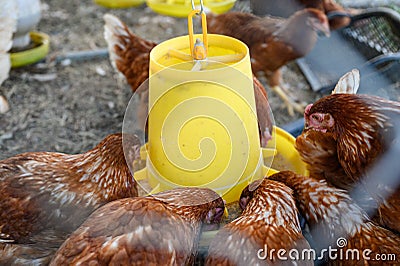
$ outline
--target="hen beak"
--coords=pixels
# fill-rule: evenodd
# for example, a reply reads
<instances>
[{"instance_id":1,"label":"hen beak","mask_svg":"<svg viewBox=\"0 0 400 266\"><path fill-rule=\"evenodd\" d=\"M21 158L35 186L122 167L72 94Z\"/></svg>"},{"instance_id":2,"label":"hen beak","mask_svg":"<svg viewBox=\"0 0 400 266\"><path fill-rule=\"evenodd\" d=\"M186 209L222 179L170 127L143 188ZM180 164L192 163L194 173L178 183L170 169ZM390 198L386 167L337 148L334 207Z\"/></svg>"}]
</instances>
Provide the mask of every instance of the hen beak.
<instances>
[{"instance_id":1,"label":"hen beak","mask_svg":"<svg viewBox=\"0 0 400 266\"><path fill-rule=\"evenodd\" d=\"M229 213L227 207L225 207L224 210L224 216L222 217L227 218L229 217Z\"/></svg>"},{"instance_id":2,"label":"hen beak","mask_svg":"<svg viewBox=\"0 0 400 266\"><path fill-rule=\"evenodd\" d=\"M308 116L310 112L310 110L313 105L314 104L310 104L306 106L304 113L304 128L305 130L309 129L309 124L308 120L309 120Z\"/></svg>"}]
</instances>

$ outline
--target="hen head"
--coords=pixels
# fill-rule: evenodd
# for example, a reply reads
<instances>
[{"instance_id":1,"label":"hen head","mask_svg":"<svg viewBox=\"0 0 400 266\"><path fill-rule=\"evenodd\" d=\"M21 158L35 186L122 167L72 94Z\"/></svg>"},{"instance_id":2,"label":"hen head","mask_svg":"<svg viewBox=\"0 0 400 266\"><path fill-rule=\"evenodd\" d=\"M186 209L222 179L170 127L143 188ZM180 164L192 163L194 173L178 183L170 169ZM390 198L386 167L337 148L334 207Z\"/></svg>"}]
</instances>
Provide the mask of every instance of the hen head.
<instances>
[{"instance_id":1,"label":"hen head","mask_svg":"<svg viewBox=\"0 0 400 266\"><path fill-rule=\"evenodd\" d=\"M348 176L354 181L358 181L362 174L365 174L368 170L390 145L393 140L400 111L400 103L392 101L376 96L364 94L353 94L357 91L359 84L359 76L358 71L351 71L340 79L332 95L326 96L306 108L304 115L305 119L305 131L311 130L323 134L330 133L337 145L337 150L338 160Z\"/></svg>"},{"instance_id":2,"label":"hen head","mask_svg":"<svg viewBox=\"0 0 400 266\"><path fill-rule=\"evenodd\" d=\"M317 9L312 8L308 8L306 13L304 13L306 21L306 25L307 25L319 35L325 36L328 37L330 36L330 30L329 21L327 17L324 13Z\"/></svg>"},{"instance_id":3,"label":"hen head","mask_svg":"<svg viewBox=\"0 0 400 266\"><path fill-rule=\"evenodd\" d=\"M161 192L151 196L165 203L173 210L189 220L201 221L208 224L219 223L224 213L225 208L225 204L222 198L217 193L212 190L207 188L188 187L176 188L172 190Z\"/></svg>"},{"instance_id":4,"label":"hen head","mask_svg":"<svg viewBox=\"0 0 400 266\"><path fill-rule=\"evenodd\" d=\"M284 30L286 35L294 37L297 35L293 33L298 31L299 36L296 37L310 38L311 37L316 40L316 34L329 37L330 33L329 21L326 15L321 11L317 9L313 8L305 8L307 9L302 9L293 14L291 17L289 17L286 23L286 26L281 29Z\"/></svg>"},{"instance_id":5,"label":"hen head","mask_svg":"<svg viewBox=\"0 0 400 266\"><path fill-rule=\"evenodd\" d=\"M291 52L287 56L291 58L291 60L304 56L310 52L316 44L318 35L330 36L329 22L327 16L320 10L312 8L307 8L296 12L281 25L279 30L277 30L272 34L284 43L286 48L290 47Z\"/></svg>"},{"instance_id":6,"label":"hen head","mask_svg":"<svg viewBox=\"0 0 400 266\"><path fill-rule=\"evenodd\" d=\"M264 179L262 179L254 181L244 188L240 196L239 202L239 206L240 206L243 211L249 202L253 197L256 190L261 184L263 180Z\"/></svg>"},{"instance_id":7,"label":"hen head","mask_svg":"<svg viewBox=\"0 0 400 266\"><path fill-rule=\"evenodd\" d=\"M310 128L325 133L334 131L335 121L342 120L349 114L354 116L351 110L345 107L348 106L356 107L357 100L356 102L351 95L355 95L359 87L360 79L359 70L355 69L347 73L340 78L332 93L332 96L325 97L321 99L314 104L311 104L307 106L304 113L305 125L306 130ZM360 109L352 109L356 111Z\"/></svg>"},{"instance_id":8,"label":"hen head","mask_svg":"<svg viewBox=\"0 0 400 266\"><path fill-rule=\"evenodd\" d=\"M306 108L304 114L305 125L305 129L311 129L325 133L327 132L331 132L334 130L335 120L333 116L327 111L323 110L317 110L319 109L317 105L313 108L314 104L309 104Z\"/></svg>"}]
</instances>

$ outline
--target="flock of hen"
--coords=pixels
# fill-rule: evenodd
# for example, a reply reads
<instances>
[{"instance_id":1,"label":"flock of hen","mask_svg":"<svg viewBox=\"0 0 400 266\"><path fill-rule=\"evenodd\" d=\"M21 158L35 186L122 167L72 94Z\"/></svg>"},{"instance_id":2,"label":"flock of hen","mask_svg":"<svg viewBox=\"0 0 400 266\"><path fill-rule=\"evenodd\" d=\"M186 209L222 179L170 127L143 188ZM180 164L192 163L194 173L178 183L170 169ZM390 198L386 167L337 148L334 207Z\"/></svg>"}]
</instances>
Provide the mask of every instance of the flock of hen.
<instances>
[{"instance_id":1,"label":"flock of hen","mask_svg":"<svg viewBox=\"0 0 400 266\"><path fill-rule=\"evenodd\" d=\"M372 259L378 254L394 254L395 259L384 263L400 264L400 186L389 186L381 183L380 176L370 171L390 148L399 144L400 103L373 96L356 94L359 83L358 71L354 70L340 79L333 93L306 107L304 113L306 126L296 141L296 148L309 169L309 176L301 176L289 171L284 171L249 184L238 199L243 211L240 216L222 228L211 242L206 260L206 265L261 265L274 264L313 265L315 261L304 258L281 260L276 253L260 258L259 250L295 250L299 253L310 248L321 251L329 246L338 248L337 239L345 237L347 245L341 247L344 252L354 250L370 250L369 257L356 259L324 257L322 263L338 265L372 265L381 263ZM145 197L138 197L137 185L126 162L122 142L133 150L126 152L129 161L139 157L140 140L134 135L113 134L107 137L93 149L83 154L71 155L49 152L25 153L0 161L0 265L7 265L156 265L185 265L194 263L202 223L219 223L224 212L224 201L213 190L202 188L179 188ZM254 72L263 71L268 76L269 85L277 87L280 79L279 68L288 62L309 52L315 43L317 31L329 34L329 24L322 5L300 10L287 19L272 17L259 18L248 13L232 12L217 16L208 15L209 32L225 34L242 40L249 46ZM105 15L105 37L109 45L111 63L124 75L134 91L148 77L149 53L156 43L144 40L133 34L123 22L111 15ZM261 83L254 76L254 84L262 147L268 140L272 130L267 96ZM299 214L306 220L312 239L304 239ZM289 108L300 109L303 107L281 93ZM325 4L334 5L333 1L311 1ZM336 20L336 27L349 22ZM355 188L362 197L352 197Z\"/></svg>"}]
</instances>

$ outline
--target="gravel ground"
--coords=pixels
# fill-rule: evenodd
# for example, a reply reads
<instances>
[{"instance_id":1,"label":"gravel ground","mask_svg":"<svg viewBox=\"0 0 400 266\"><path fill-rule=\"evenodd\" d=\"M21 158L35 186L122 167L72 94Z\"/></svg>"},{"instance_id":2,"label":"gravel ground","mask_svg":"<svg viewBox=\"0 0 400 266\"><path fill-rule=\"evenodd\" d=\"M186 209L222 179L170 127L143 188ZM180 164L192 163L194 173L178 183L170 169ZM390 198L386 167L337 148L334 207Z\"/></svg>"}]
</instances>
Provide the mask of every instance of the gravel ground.
<instances>
[{"instance_id":1,"label":"gravel ground","mask_svg":"<svg viewBox=\"0 0 400 266\"><path fill-rule=\"evenodd\" d=\"M363 8L375 6L387 6L391 7L396 6L400 6L400 1L398 0L375 0L371 1L363 0L340 0L342 1L337 1L343 4L344 6L353 7L359 7Z\"/></svg>"}]
</instances>

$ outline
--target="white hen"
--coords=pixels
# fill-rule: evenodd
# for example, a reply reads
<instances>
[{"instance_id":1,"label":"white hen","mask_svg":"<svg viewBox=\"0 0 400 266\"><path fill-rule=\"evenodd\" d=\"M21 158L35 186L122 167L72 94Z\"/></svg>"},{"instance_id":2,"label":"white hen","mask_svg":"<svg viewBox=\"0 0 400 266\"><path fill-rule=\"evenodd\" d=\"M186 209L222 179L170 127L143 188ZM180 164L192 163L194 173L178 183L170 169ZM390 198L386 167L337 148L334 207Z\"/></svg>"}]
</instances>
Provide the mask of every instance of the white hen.
<instances>
[{"instance_id":1,"label":"white hen","mask_svg":"<svg viewBox=\"0 0 400 266\"><path fill-rule=\"evenodd\" d=\"M1 5L0 14L0 86L4 80L8 78L8 75L11 67L10 56L8 52L12 46L12 41L13 33L15 32L17 24L17 4L15 0L0 0L0 7Z\"/></svg>"},{"instance_id":2,"label":"white hen","mask_svg":"<svg viewBox=\"0 0 400 266\"><path fill-rule=\"evenodd\" d=\"M0 0L0 7L1 5L0 14L0 85L8 78L11 65L10 55L8 52L12 46L12 41L13 35L16 30L17 24L17 4L15 0ZM0 94L0 114L9 111L9 106L7 100Z\"/></svg>"}]
</instances>

